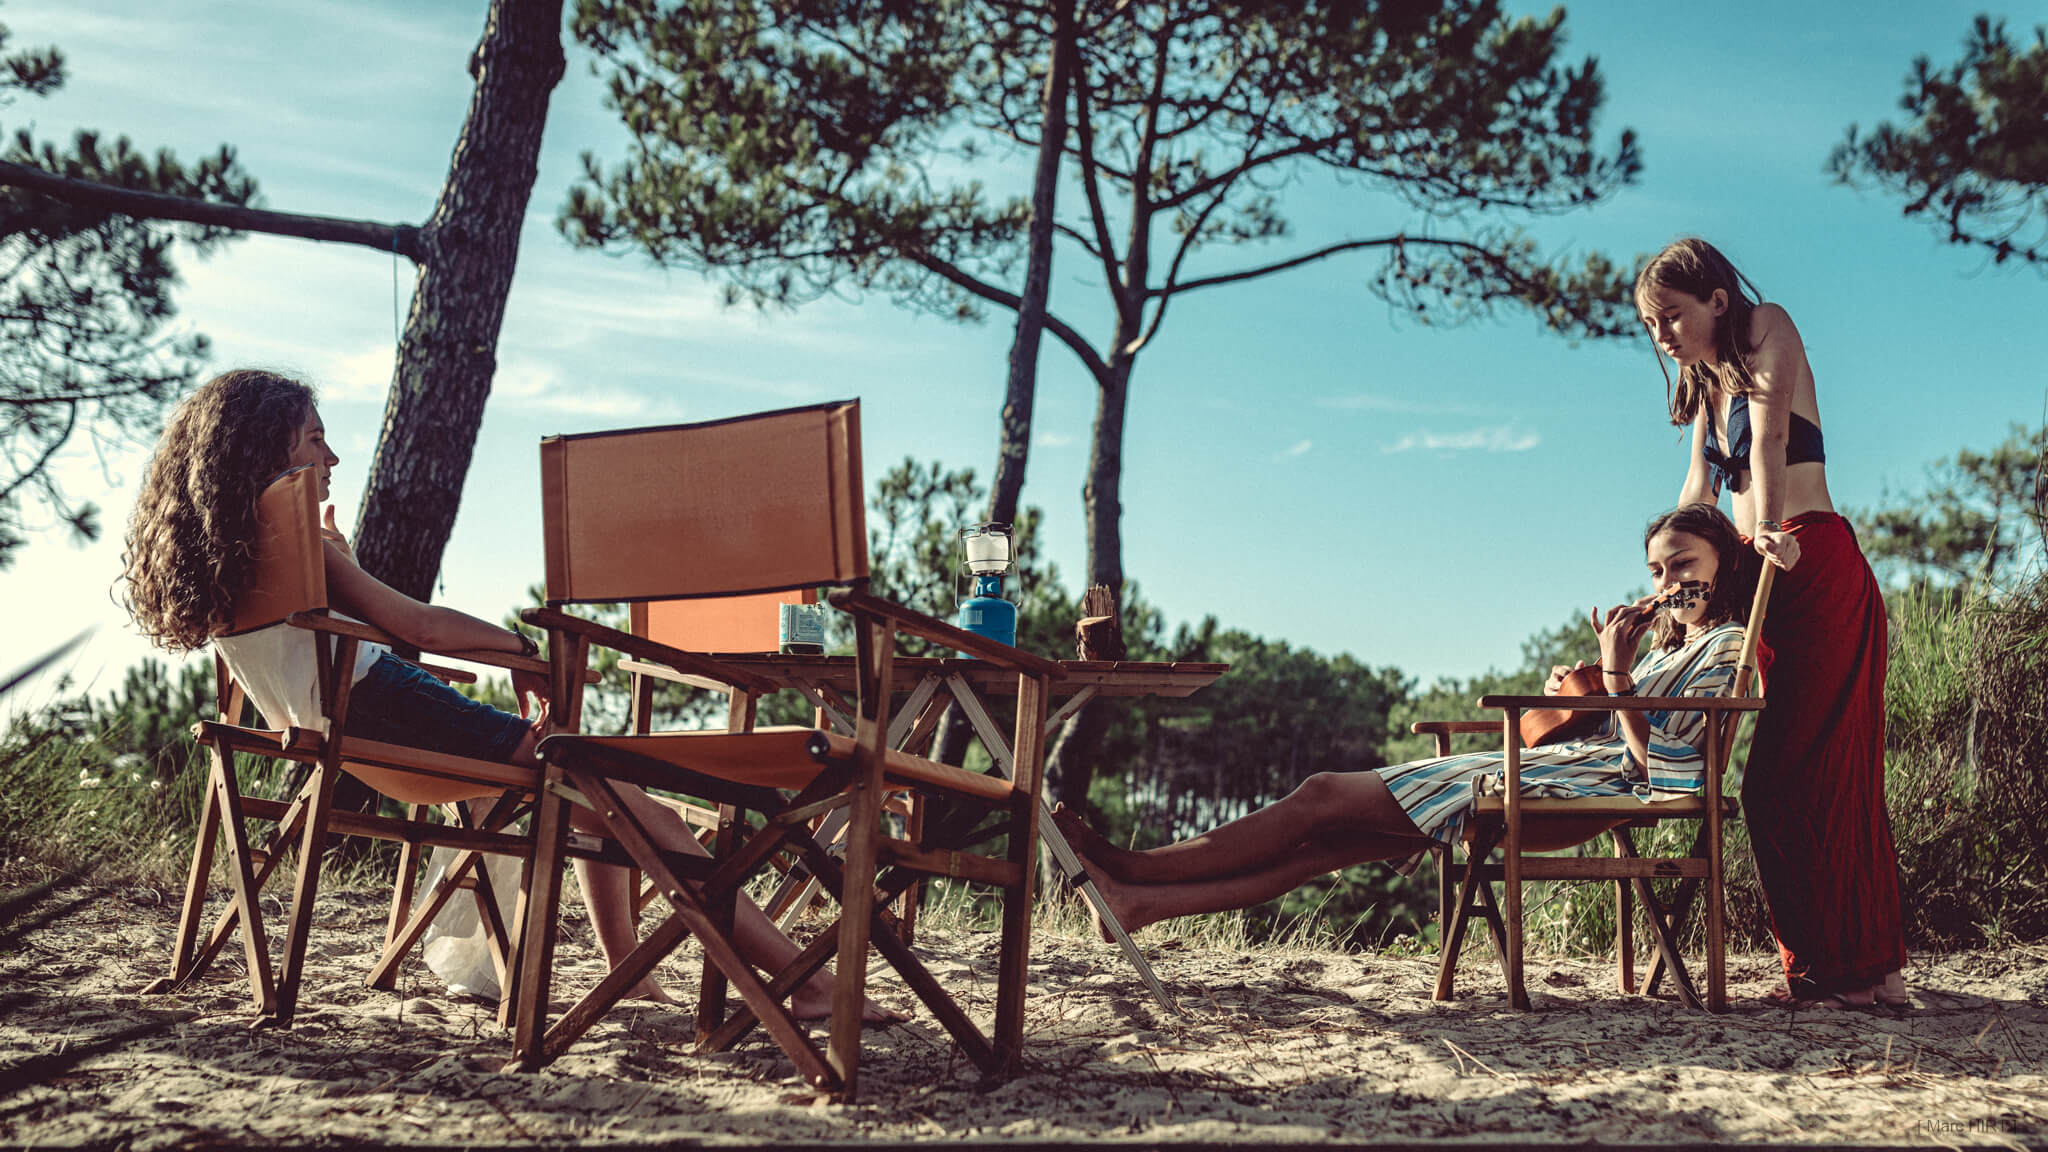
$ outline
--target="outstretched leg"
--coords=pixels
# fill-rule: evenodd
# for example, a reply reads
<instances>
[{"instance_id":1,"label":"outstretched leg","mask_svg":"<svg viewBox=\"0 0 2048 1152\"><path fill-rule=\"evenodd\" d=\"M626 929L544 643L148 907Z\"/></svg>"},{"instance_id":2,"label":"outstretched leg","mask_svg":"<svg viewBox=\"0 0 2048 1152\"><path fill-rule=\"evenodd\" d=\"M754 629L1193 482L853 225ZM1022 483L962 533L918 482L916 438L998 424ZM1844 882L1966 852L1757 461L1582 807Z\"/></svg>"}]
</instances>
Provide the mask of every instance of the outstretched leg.
<instances>
[{"instance_id":1,"label":"outstretched leg","mask_svg":"<svg viewBox=\"0 0 2048 1152\"><path fill-rule=\"evenodd\" d=\"M1317 846L1341 836L1362 847L1370 840L1376 847L1322 870L1419 851L1426 846L1426 838L1400 806L1376 771L1313 774L1283 800L1195 837L1156 849L1132 851L1115 847L1064 808L1054 814L1063 832L1092 866L1091 870L1127 884L1181 884L1253 874L1282 874L1297 865L1304 841ZM1395 840L1407 842L1405 849L1380 851Z\"/></svg>"},{"instance_id":2,"label":"outstretched leg","mask_svg":"<svg viewBox=\"0 0 2048 1152\"><path fill-rule=\"evenodd\" d=\"M1174 917L1245 908L1281 896L1317 876L1361 863L1409 855L1427 848L1426 839L1374 835L1358 835L1297 843L1260 869L1223 877L1195 879L1176 883L1128 883L1106 874L1095 874L1095 885L1112 912L1128 931Z\"/></svg>"}]
</instances>

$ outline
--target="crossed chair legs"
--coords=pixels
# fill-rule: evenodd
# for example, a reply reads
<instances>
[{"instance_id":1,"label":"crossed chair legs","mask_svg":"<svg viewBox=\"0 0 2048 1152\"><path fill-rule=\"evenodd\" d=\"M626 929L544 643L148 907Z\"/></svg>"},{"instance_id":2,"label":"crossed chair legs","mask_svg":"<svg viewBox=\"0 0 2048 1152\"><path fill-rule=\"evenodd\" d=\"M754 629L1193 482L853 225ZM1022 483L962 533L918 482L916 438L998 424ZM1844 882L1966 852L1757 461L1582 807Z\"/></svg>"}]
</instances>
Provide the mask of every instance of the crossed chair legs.
<instances>
[{"instance_id":1,"label":"crossed chair legs","mask_svg":"<svg viewBox=\"0 0 2048 1152\"><path fill-rule=\"evenodd\" d=\"M633 775L633 758L599 746L578 745L550 755L545 794L538 806L533 879L522 925L513 1068L532 1071L555 1060L689 935L698 937L705 961L697 1018L699 1049L713 1051L730 1047L757 1025L766 1030L809 1084L830 1096L850 1094L854 1083L865 980L845 967L845 957L873 945L961 1046L963 1053L986 1075L996 1075L1014 1054L1020 1038L999 1026L995 1044L983 1035L902 939L901 923L885 906L918 878L910 869L889 869L877 878L869 914L855 921L843 914L780 970L763 979L733 945L733 927L742 885L777 853L791 849L843 909L848 903L846 865L813 835L813 818L844 805L853 763L829 763L809 785L787 802L778 792L702 777L689 781L688 792L721 800L721 827L735 828L740 807L765 814L766 824L737 843L721 843L711 859L661 851L609 782ZM544 1027L554 935L546 929L559 911L559 865L567 835L567 804L586 802L633 866L643 871L670 911L623 960L550 1027ZM830 1052L821 1052L786 1006L790 995L837 955L841 960ZM960 831L958 820L928 820L934 840ZM737 992L742 1005L728 1017L726 991ZM671 776L691 774L665 765Z\"/></svg>"},{"instance_id":2,"label":"crossed chair legs","mask_svg":"<svg viewBox=\"0 0 2048 1152\"><path fill-rule=\"evenodd\" d=\"M329 811L336 770L308 764L291 774L290 803L241 795L227 753L210 744L210 767L169 975L150 984L144 992L154 994L183 988L207 971L239 927L258 1025L289 1026L295 1014L327 833L332 830L402 843L399 871L380 956L365 982L384 991L395 987L398 968L446 902L464 888L472 890L501 976L509 976L510 936L502 922L488 872L478 865L485 848L523 853L519 839L502 832L527 807L511 796L498 797L477 817L461 804L444 805L447 825L429 823L429 806L414 804L404 820ZM261 893L296 839L300 857L281 973L273 977L267 935L260 905ZM450 844L463 848L435 886L417 904L414 878L425 844ZM223 840L231 900L201 943L200 933L213 863ZM246 820L268 820L274 825L259 843L251 841ZM509 1023L509 995L500 1005L501 1022Z\"/></svg>"},{"instance_id":3,"label":"crossed chair legs","mask_svg":"<svg viewBox=\"0 0 2048 1152\"><path fill-rule=\"evenodd\" d=\"M1456 970L1466 936L1476 916L1487 925L1508 982L1511 1004L1523 1010L1530 1006L1518 964L1513 963L1507 932L1492 885L1503 880L1503 866L1489 861L1506 832L1498 823L1489 822L1476 826L1464 846L1466 859L1462 867L1453 864L1453 849L1441 847L1431 850L1439 869L1441 934L1439 970L1433 998L1440 1001L1453 999ZM1652 934L1653 958L1643 993L1654 994L1665 973L1669 972L1683 1004L1699 1011L1706 1007L1686 967L1676 938L1703 886L1697 877L1682 878L1668 903L1657 896L1647 876L1615 881L1617 920L1616 956L1618 989L1627 994L1636 994L1633 903L1641 902ZM1627 824L1610 829L1617 858L1641 859ZM1688 853L1691 858L1702 859L1707 835L1702 828Z\"/></svg>"}]
</instances>

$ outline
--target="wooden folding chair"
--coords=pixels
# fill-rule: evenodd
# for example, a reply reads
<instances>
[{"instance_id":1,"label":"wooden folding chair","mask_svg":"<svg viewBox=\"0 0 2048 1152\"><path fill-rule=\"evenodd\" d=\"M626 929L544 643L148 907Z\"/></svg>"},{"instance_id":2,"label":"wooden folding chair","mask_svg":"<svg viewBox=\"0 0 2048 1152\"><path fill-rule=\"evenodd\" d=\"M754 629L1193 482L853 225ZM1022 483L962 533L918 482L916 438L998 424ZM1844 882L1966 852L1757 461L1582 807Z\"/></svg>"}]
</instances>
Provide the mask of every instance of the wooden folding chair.
<instances>
[{"instance_id":1,"label":"wooden folding chair","mask_svg":"<svg viewBox=\"0 0 2048 1152\"><path fill-rule=\"evenodd\" d=\"M1489 926L1514 1008L1529 1009L1523 962L1523 883L1535 881L1614 880L1617 904L1617 984L1624 993L1636 992L1631 892L1643 904L1655 952L1647 989L1652 991L1667 969L1685 1005L1718 1013L1726 1007L1723 834L1725 822L1739 815L1736 797L1723 795L1723 774L1742 715L1763 708L1762 694L1751 694L1774 567L1763 567L1745 630L1739 665L1728 695L1713 698L1583 697L1488 695L1479 699L1479 707L1502 709L1502 721L1417 722L1410 731L1435 736L1438 756L1449 755L1452 734L1501 732L1505 757L1503 794L1481 796L1464 833L1465 865L1456 868L1449 848L1435 848L1440 887L1440 964L1434 999L1451 1000L1463 940L1476 916ZM1703 789L1691 795L1645 803L1632 797L1548 798L1520 794L1520 719L1524 710L1539 708L1575 710L1698 711L1706 713ZM1684 857L1642 857L1629 831L1667 820L1698 820L1701 826ZM1702 1002L1678 947L1679 932L1704 886L1708 989ZM1613 836L1614 858L1544 855L1609 833ZM1679 878L1680 884L1669 903L1659 900L1649 882L1652 878ZM1505 908L1494 897L1492 884L1502 883ZM1497 847L1502 860L1490 862Z\"/></svg>"},{"instance_id":2,"label":"wooden folding chair","mask_svg":"<svg viewBox=\"0 0 2048 1152\"><path fill-rule=\"evenodd\" d=\"M880 952L986 1076L1003 1075L1014 1065L1021 1043L1047 695L1060 667L869 594L857 401L692 425L547 439L541 445L549 604L669 599L832 585L831 604L854 617L857 675L853 736L812 728L754 729L751 715L736 715L726 731L627 736L555 736L542 743L548 781L538 809L533 924L546 923L556 901L552 867L568 802L588 803L658 885L672 912L603 982L542 1035L551 940L531 931L522 943L516 1064L531 1069L554 1059L688 934L698 937L707 960L697 1019L701 1045L722 1049L759 1022L811 1085L841 1099L856 1092L869 949ZM912 633L1003 667L1018 679L1014 780L971 772L888 747L895 635ZM1003 914L993 1040L983 1034L900 939L883 904L919 874L943 875L1000 889ZM740 957L731 936L736 900L746 878L785 847L795 849L840 907L840 917L784 971L761 977ZM761 829L723 841L713 862L669 861L652 852L650 837L612 797L615 780L716 799L735 816L721 827L739 830L741 807L764 815ZM774 687L734 665L590 623L551 607L526 613L553 637L557 685L567 692L593 643L736 687L736 702ZM789 1015L784 998L836 955L836 979L827 1051L820 1052ZM914 841L885 836L880 818L886 792L915 788L950 807ZM839 808L848 812L848 839L843 863L810 833L812 819ZM999 853L967 851L989 812L1005 842ZM746 1006L728 1021L723 1006L728 982Z\"/></svg>"},{"instance_id":3,"label":"wooden folding chair","mask_svg":"<svg viewBox=\"0 0 2048 1152\"><path fill-rule=\"evenodd\" d=\"M329 833L396 841L403 846L382 954L367 978L372 987L392 989L398 967L446 901L464 888L473 890L505 993L500 1016L513 1004L511 941L478 854L486 852L531 858L530 839L504 830L525 810L540 784L540 771L351 737L348 728L348 705L359 644L393 641L373 628L329 613L318 516L317 478L310 469L297 469L268 487L258 508L261 531L253 588L237 603L228 636L239 636L278 625L293 629L281 642L305 645L304 674L313 684L247 686L236 681L225 658L216 652L218 715L194 726L195 739L208 750L208 778L169 976L149 986L152 993L182 987L203 973L239 927L259 1021L287 1027L295 1014L322 856ZM274 980L258 896L296 838L300 852L281 970ZM395 818L332 810L332 793L342 771L407 807L407 817ZM291 763L286 801L244 794L237 754ZM218 840L224 844L231 903L201 943L200 930ZM416 902L415 879L423 848L443 845L463 849L431 892ZM509 654L464 652L465 660L546 673L547 662ZM242 721L253 691L264 703L270 728L247 726ZM495 799L482 820L472 820L462 800ZM475 679L465 672L422 665L444 679ZM251 838L248 821L271 824L268 833ZM277 692L305 694L295 703L274 698ZM444 812L443 824L430 821L435 809Z\"/></svg>"}]
</instances>

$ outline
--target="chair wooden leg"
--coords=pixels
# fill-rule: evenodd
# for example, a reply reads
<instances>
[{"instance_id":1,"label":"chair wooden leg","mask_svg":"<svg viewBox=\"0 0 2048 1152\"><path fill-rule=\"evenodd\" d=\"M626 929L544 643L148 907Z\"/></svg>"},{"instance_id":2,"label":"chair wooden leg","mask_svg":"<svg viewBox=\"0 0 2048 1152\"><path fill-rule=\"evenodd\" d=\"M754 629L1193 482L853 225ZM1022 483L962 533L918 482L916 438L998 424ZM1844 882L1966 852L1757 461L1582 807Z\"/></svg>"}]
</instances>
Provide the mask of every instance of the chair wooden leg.
<instances>
[{"instance_id":1,"label":"chair wooden leg","mask_svg":"<svg viewBox=\"0 0 2048 1152\"><path fill-rule=\"evenodd\" d=\"M391 908L388 915L383 951L388 953L409 917L417 883L417 873L421 860L421 848L418 840L407 840L401 846ZM407 807L408 820L416 824L426 824L430 806L423 804L412 804Z\"/></svg>"},{"instance_id":2,"label":"chair wooden leg","mask_svg":"<svg viewBox=\"0 0 2048 1152\"><path fill-rule=\"evenodd\" d=\"M287 810L269 835L262 850L248 853L261 861L246 886L252 894L260 894L284 859L286 850L301 828L306 807L306 799L302 794ZM207 935L181 984L189 982L204 974L243 921L240 893L244 882L235 867L229 866L231 901ZM248 847L246 839L229 838L230 855L240 857ZM275 1007L271 994L258 993L259 1013L268 1013ZM234 827L247 828L237 792L233 809L237 815ZM228 835L229 821L222 819L219 824L223 837ZM267 958L262 980L271 981ZM264 936L263 955L268 957L268 943Z\"/></svg>"},{"instance_id":3,"label":"chair wooden leg","mask_svg":"<svg viewBox=\"0 0 2048 1152\"><path fill-rule=\"evenodd\" d=\"M278 986L273 983L268 952L268 943L259 905L261 882L251 868L249 846L239 790L233 778L231 766L214 775L214 784L221 811L221 827L227 838L229 853L228 869L234 903L231 911L239 917L245 957L252 991L260 1016L267 1017L279 1011L283 1004Z\"/></svg>"},{"instance_id":4,"label":"chair wooden leg","mask_svg":"<svg viewBox=\"0 0 2048 1152\"><path fill-rule=\"evenodd\" d=\"M397 973L408 955L449 900L465 886L464 882L474 870L480 880L483 876L480 852L461 852L451 863L448 869L409 913L405 921L394 932L387 932L387 940L379 960L365 979L369 987L385 991L395 989Z\"/></svg>"},{"instance_id":5,"label":"chair wooden leg","mask_svg":"<svg viewBox=\"0 0 2048 1152\"><path fill-rule=\"evenodd\" d=\"M543 785L536 798L532 817L534 850L522 874L522 894L515 917L517 960L501 1004L501 1023L509 1024L514 1033L513 1059L505 1070L536 1071L545 1064L544 1042L568 820L567 801L555 790L562 785L563 773L558 765L549 761L543 768ZM502 1020L508 1011L512 1019Z\"/></svg>"},{"instance_id":6,"label":"chair wooden leg","mask_svg":"<svg viewBox=\"0 0 2048 1152\"><path fill-rule=\"evenodd\" d=\"M171 991L191 977L197 964L198 937L204 920L204 907L211 871L216 839L220 832L221 810L216 798L214 776L221 771L221 752L209 747L209 778L201 796L201 807L179 924L173 944L172 964L169 975L152 983L144 990L146 995Z\"/></svg>"},{"instance_id":7,"label":"chair wooden leg","mask_svg":"<svg viewBox=\"0 0 2048 1152\"><path fill-rule=\"evenodd\" d=\"M701 1046L723 1022L727 1009L728 982L725 974L712 960L708 949L702 966L696 1022L696 1039ZM741 892L735 889L707 901L707 909L715 932L725 939L732 939ZM730 856L735 846L735 831L740 815L736 806L722 803L718 808L719 825L711 847L712 857L723 860Z\"/></svg>"},{"instance_id":8,"label":"chair wooden leg","mask_svg":"<svg viewBox=\"0 0 2048 1152\"><path fill-rule=\"evenodd\" d=\"M1625 994L1635 994L1636 987L1633 929L1633 907L1631 885L1625 880L1615 880L1614 885L1616 917L1616 948L1617 982L1619 990ZM1617 839L1614 852L1617 859L1623 855Z\"/></svg>"},{"instance_id":9,"label":"chair wooden leg","mask_svg":"<svg viewBox=\"0 0 2048 1152\"><path fill-rule=\"evenodd\" d=\"M881 774L863 765L861 771L870 784L857 787L849 813L849 820L832 1012L827 1054L829 1064L850 1101L857 1089L871 922L873 916L882 795L872 784Z\"/></svg>"},{"instance_id":10,"label":"chair wooden leg","mask_svg":"<svg viewBox=\"0 0 2048 1152\"><path fill-rule=\"evenodd\" d=\"M1450 922L1442 929L1438 978L1433 998L1440 1001L1453 999L1455 974L1476 898L1485 898L1490 905L1490 890L1483 879L1484 865L1499 837L1498 831L1482 828L1466 846L1466 867L1460 883ZM1500 931L1496 915L1491 919L1498 936ZM1445 853L1446 862L1453 858L1454 852L1448 848ZM1504 946L1505 940L1503 935L1499 943Z\"/></svg>"},{"instance_id":11,"label":"chair wooden leg","mask_svg":"<svg viewBox=\"0 0 2048 1152\"><path fill-rule=\"evenodd\" d=\"M1022 1050L1034 888L1039 875L1036 863L1040 809L1038 772L1043 760L1046 682L1033 678L1020 677L1013 757L1018 770L1015 789L1010 798L1009 836L1005 858L1018 869L1015 882L1004 887L997 1009L993 1032L998 1062L997 1077L1011 1074Z\"/></svg>"},{"instance_id":12,"label":"chair wooden leg","mask_svg":"<svg viewBox=\"0 0 2048 1152\"><path fill-rule=\"evenodd\" d=\"M297 996L302 980L323 859L332 796L339 774L339 767L324 763L318 766L308 787L310 795L301 841L297 879L287 927L284 958L279 980L275 1024L288 1027L295 1014Z\"/></svg>"},{"instance_id":13,"label":"chair wooden leg","mask_svg":"<svg viewBox=\"0 0 2048 1152\"><path fill-rule=\"evenodd\" d=\"M1684 965L1675 934L1674 918L1663 902L1657 898L1648 878L1639 876L1632 879L1634 890L1643 907L1662 966L1671 972L1682 1002L1696 1010L1701 1009L1701 1002ZM1613 832L1618 854L1631 859L1640 857L1626 828L1615 828Z\"/></svg>"},{"instance_id":14,"label":"chair wooden leg","mask_svg":"<svg viewBox=\"0 0 2048 1152\"><path fill-rule=\"evenodd\" d=\"M897 900L897 936L904 946L913 945L923 886L922 879L912 879ZM906 838L915 843L923 844L926 807L926 800L922 794L913 793L910 798L908 813L905 818Z\"/></svg>"},{"instance_id":15,"label":"chair wooden leg","mask_svg":"<svg viewBox=\"0 0 2048 1152\"><path fill-rule=\"evenodd\" d=\"M1725 1012L1727 1005L1725 952L1724 868L1718 812L1708 816L1708 877L1706 883L1708 964L1709 968L1707 1010L1714 1013Z\"/></svg>"}]
</instances>

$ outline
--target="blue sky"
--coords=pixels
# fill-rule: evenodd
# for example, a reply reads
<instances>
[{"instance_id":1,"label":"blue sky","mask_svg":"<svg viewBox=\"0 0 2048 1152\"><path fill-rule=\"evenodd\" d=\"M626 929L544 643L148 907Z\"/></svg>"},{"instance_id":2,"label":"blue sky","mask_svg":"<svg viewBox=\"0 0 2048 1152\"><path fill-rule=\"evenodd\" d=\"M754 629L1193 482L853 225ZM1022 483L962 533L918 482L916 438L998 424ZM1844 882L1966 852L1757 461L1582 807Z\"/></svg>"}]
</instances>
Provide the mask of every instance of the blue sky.
<instances>
[{"instance_id":1,"label":"blue sky","mask_svg":"<svg viewBox=\"0 0 2048 1152\"><path fill-rule=\"evenodd\" d=\"M1340 260L1179 301L1132 380L1124 479L1126 573L1177 622L1213 613L1232 626L1430 679L1516 665L1525 636L1642 586L1639 526L1675 499L1686 461L1647 341L1573 346L1515 313L1453 329L1418 328L1363 291L1369 262ZM1891 117L1913 56L1952 61L1979 6L1960 2L1647 5L1606 0L1568 6L1569 55L1596 55L1609 85L1602 132L1638 131L1646 166L1640 183L1592 210L1532 223L1553 249L1630 258L1690 232L1718 243L1800 325L1818 381L1834 496L1851 508L1918 491L1931 461L2042 419L2048 383L2037 349L2048 282L1945 245L1886 198L1831 186L1822 165L1847 126ZM860 395L870 476L908 455L989 474L1011 329L1004 314L969 327L904 311L884 299L833 299L785 313L720 307L714 285L624 256L571 251L552 226L583 151L616 158L625 141L576 48L554 97L499 354L500 368L437 596L490 619L518 604L541 573L535 443L546 434L714 417ZM58 137L84 125L192 156L231 141L274 209L416 223L429 215L471 92L464 65L482 27L483 2L13 0L0 9L18 44L56 44L68 55L72 80L55 98L0 109L0 124ZM216 367L255 363L299 372L323 389L325 423L342 458L333 496L350 523L378 424L412 269L365 250L254 236L184 268L180 322L213 338ZM18 617L8 668L84 626L98 629L70 670L103 691L146 649L112 601L121 535L147 446L115 447L64 462L69 492L104 505L107 538L87 549L40 535L0 581ZM1067 351L1046 341L1026 501L1046 510L1048 554L1071 582L1084 570L1081 506L1093 386ZM1415 228L1416 215L1360 192L1302 182L1284 194L1299 243ZM1092 336L1108 329L1097 275L1070 255L1055 270L1055 308ZM1001 192L1028 174L1020 161L981 174ZM2048 18L2039 5L1993 12L2027 29Z\"/></svg>"}]
</instances>

